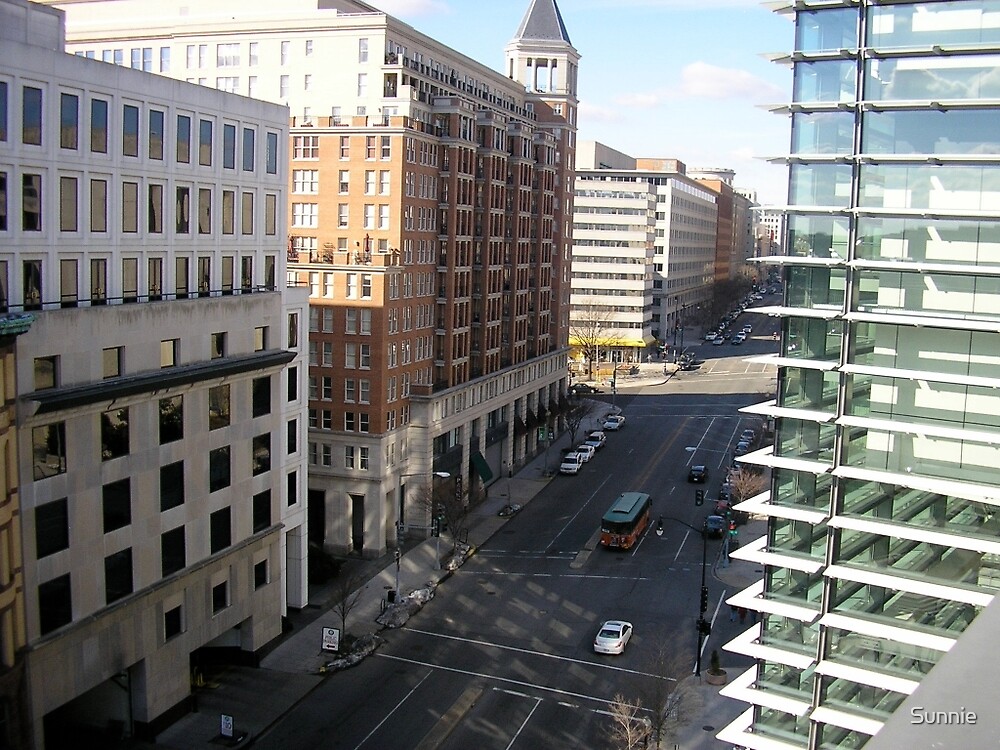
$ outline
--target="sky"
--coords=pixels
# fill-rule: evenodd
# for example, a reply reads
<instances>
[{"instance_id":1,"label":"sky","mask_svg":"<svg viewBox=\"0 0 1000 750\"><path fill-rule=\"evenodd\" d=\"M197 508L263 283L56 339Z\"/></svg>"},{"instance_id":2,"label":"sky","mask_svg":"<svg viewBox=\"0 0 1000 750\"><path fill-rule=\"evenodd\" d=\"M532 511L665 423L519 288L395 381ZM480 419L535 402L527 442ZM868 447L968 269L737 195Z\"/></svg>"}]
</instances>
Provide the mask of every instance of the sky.
<instances>
[{"instance_id":1,"label":"sky","mask_svg":"<svg viewBox=\"0 0 1000 750\"><path fill-rule=\"evenodd\" d=\"M556 0L571 40L580 55L578 139L598 141L629 155L678 159L690 167L721 167L736 170L734 186L756 190L758 202L769 206L786 204L787 166L769 164L765 159L789 153L789 121L785 115L770 113L768 109L791 99L791 68L769 61L769 55L789 52L793 46L793 22L764 8L757 0ZM436 40L496 70L504 71L504 50L528 8L530 0L367 0L370 4L398 18Z\"/></svg>"}]
</instances>

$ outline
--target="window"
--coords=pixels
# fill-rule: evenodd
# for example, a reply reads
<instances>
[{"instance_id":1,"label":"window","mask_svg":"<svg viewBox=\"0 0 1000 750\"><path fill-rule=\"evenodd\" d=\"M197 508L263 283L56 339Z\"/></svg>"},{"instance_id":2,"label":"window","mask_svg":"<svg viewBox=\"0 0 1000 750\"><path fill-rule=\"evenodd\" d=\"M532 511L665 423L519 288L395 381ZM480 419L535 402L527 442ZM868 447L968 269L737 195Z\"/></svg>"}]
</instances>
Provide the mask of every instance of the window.
<instances>
[{"instance_id":1,"label":"window","mask_svg":"<svg viewBox=\"0 0 1000 750\"><path fill-rule=\"evenodd\" d=\"M359 73L357 76L357 94L358 98L367 96L367 73Z\"/></svg>"},{"instance_id":2,"label":"window","mask_svg":"<svg viewBox=\"0 0 1000 750\"><path fill-rule=\"evenodd\" d=\"M70 573L40 584L38 588L39 623L41 635L46 634L72 621L72 606Z\"/></svg>"},{"instance_id":3,"label":"window","mask_svg":"<svg viewBox=\"0 0 1000 750\"><path fill-rule=\"evenodd\" d=\"M130 479L126 478L103 485L102 492L103 529L105 534L131 524L131 502Z\"/></svg>"},{"instance_id":4,"label":"window","mask_svg":"<svg viewBox=\"0 0 1000 750\"><path fill-rule=\"evenodd\" d=\"M157 301L162 299L163 279L163 258L154 258L147 259L147 285L149 301Z\"/></svg>"},{"instance_id":5,"label":"window","mask_svg":"<svg viewBox=\"0 0 1000 750\"><path fill-rule=\"evenodd\" d=\"M22 114L22 143L28 145L42 145L42 140L43 111L42 94L42 89L24 85L23 89Z\"/></svg>"},{"instance_id":6,"label":"window","mask_svg":"<svg viewBox=\"0 0 1000 750\"><path fill-rule=\"evenodd\" d=\"M103 375L104 379L119 377L122 373L122 355L123 351L122 347L112 347L103 349L102 355Z\"/></svg>"},{"instance_id":7,"label":"window","mask_svg":"<svg viewBox=\"0 0 1000 750\"><path fill-rule=\"evenodd\" d=\"M92 179L90 182L90 228L91 232L100 233L107 232L107 180Z\"/></svg>"},{"instance_id":8,"label":"window","mask_svg":"<svg viewBox=\"0 0 1000 750\"><path fill-rule=\"evenodd\" d=\"M190 163L191 135L191 117L184 115L177 115L176 143L176 159L178 163Z\"/></svg>"},{"instance_id":9,"label":"window","mask_svg":"<svg viewBox=\"0 0 1000 750\"><path fill-rule=\"evenodd\" d=\"M347 194L349 191L349 170L339 170L339 179L338 181L340 194Z\"/></svg>"},{"instance_id":10,"label":"window","mask_svg":"<svg viewBox=\"0 0 1000 750\"><path fill-rule=\"evenodd\" d=\"M176 216L175 229L177 234L188 234L190 231L190 187L182 186L176 188L175 212Z\"/></svg>"},{"instance_id":11,"label":"window","mask_svg":"<svg viewBox=\"0 0 1000 750\"><path fill-rule=\"evenodd\" d=\"M231 508L228 506L210 514L210 553L214 554L230 546L232 542L231 521Z\"/></svg>"},{"instance_id":12,"label":"window","mask_svg":"<svg viewBox=\"0 0 1000 750\"><path fill-rule=\"evenodd\" d=\"M318 159L319 141L318 136L295 136L293 139L293 158L298 160L311 159Z\"/></svg>"},{"instance_id":13,"label":"window","mask_svg":"<svg viewBox=\"0 0 1000 750\"><path fill-rule=\"evenodd\" d=\"M293 419L288 422L286 427L287 435L287 454L290 455L294 454L297 450L298 429L297 427L297 419Z\"/></svg>"},{"instance_id":14,"label":"window","mask_svg":"<svg viewBox=\"0 0 1000 750\"><path fill-rule=\"evenodd\" d=\"M160 368L166 368L176 366L178 359L179 339L168 339L161 341L161 346L160 350L161 356Z\"/></svg>"},{"instance_id":15,"label":"window","mask_svg":"<svg viewBox=\"0 0 1000 750\"><path fill-rule=\"evenodd\" d=\"M255 563L253 571L254 577L254 586L255 590L262 587L268 583L268 570L267 559Z\"/></svg>"},{"instance_id":16,"label":"window","mask_svg":"<svg viewBox=\"0 0 1000 750\"><path fill-rule=\"evenodd\" d=\"M243 128L242 147L242 170L248 172L253 172L255 168L255 131L251 128Z\"/></svg>"},{"instance_id":17,"label":"window","mask_svg":"<svg viewBox=\"0 0 1000 750\"><path fill-rule=\"evenodd\" d=\"M211 348L210 353L211 359L216 359L225 357L226 351L226 332L217 332L212 334L211 335Z\"/></svg>"},{"instance_id":18,"label":"window","mask_svg":"<svg viewBox=\"0 0 1000 750\"><path fill-rule=\"evenodd\" d=\"M90 150L94 153L108 153L108 101L100 99L91 99L91 106L90 129Z\"/></svg>"},{"instance_id":19,"label":"window","mask_svg":"<svg viewBox=\"0 0 1000 750\"><path fill-rule=\"evenodd\" d=\"M122 261L122 291L123 301L131 303L138 301L138 260L135 258L124 258Z\"/></svg>"},{"instance_id":20,"label":"window","mask_svg":"<svg viewBox=\"0 0 1000 750\"><path fill-rule=\"evenodd\" d=\"M231 190L223 190L222 195L222 233L225 235L233 235L235 232L235 192Z\"/></svg>"},{"instance_id":21,"label":"window","mask_svg":"<svg viewBox=\"0 0 1000 750\"><path fill-rule=\"evenodd\" d=\"M189 293L189 258L179 257L175 259L175 294L178 299L184 299L188 297Z\"/></svg>"},{"instance_id":22,"label":"window","mask_svg":"<svg viewBox=\"0 0 1000 750\"><path fill-rule=\"evenodd\" d=\"M318 204L314 203L292 203L292 226L298 228L316 228L318 225Z\"/></svg>"},{"instance_id":23,"label":"window","mask_svg":"<svg viewBox=\"0 0 1000 750\"><path fill-rule=\"evenodd\" d=\"M255 436L252 441L252 474L255 476L269 471L271 467L271 437L270 432L266 434Z\"/></svg>"},{"instance_id":24,"label":"window","mask_svg":"<svg viewBox=\"0 0 1000 750\"><path fill-rule=\"evenodd\" d=\"M271 376L265 376L254 379L252 385L252 416L256 418L265 415L270 414L271 408Z\"/></svg>"},{"instance_id":25,"label":"window","mask_svg":"<svg viewBox=\"0 0 1000 750\"><path fill-rule=\"evenodd\" d=\"M279 99L287 99L289 90L289 83L290 79L288 75L279 75Z\"/></svg>"},{"instance_id":26,"label":"window","mask_svg":"<svg viewBox=\"0 0 1000 750\"><path fill-rule=\"evenodd\" d=\"M56 387L58 383L58 356L49 356L47 357L39 357L34 359L34 390L42 390Z\"/></svg>"},{"instance_id":27,"label":"window","mask_svg":"<svg viewBox=\"0 0 1000 750\"><path fill-rule=\"evenodd\" d=\"M209 429L212 430L228 426L230 423L230 386L227 384L211 387L209 393Z\"/></svg>"},{"instance_id":28,"label":"window","mask_svg":"<svg viewBox=\"0 0 1000 750\"><path fill-rule=\"evenodd\" d=\"M4 142L8 140L8 83L0 81L0 142Z\"/></svg>"},{"instance_id":29,"label":"window","mask_svg":"<svg viewBox=\"0 0 1000 750\"><path fill-rule=\"evenodd\" d=\"M235 67L240 65L240 43L226 43L217 45L217 67Z\"/></svg>"},{"instance_id":30,"label":"window","mask_svg":"<svg viewBox=\"0 0 1000 750\"><path fill-rule=\"evenodd\" d=\"M101 458L105 461L124 456L129 453L129 411L127 407L104 412L101 416Z\"/></svg>"},{"instance_id":31,"label":"window","mask_svg":"<svg viewBox=\"0 0 1000 750\"><path fill-rule=\"evenodd\" d=\"M212 608L213 614L221 611L229 606L228 591L228 581L224 581L212 587Z\"/></svg>"},{"instance_id":32,"label":"window","mask_svg":"<svg viewBox=\"0 0 1000 750\"><path fill-rule=\"evenodd\" d=\"M318 170L292 170L292 193L316 194L318 191ZM349 175L345 169L340 172L341 188L341 192L346 192L346 183Z\"/></svg>"},{"instance_id":33,"label":"window","mask_svg":"<svg viewBox=\"0 0 1000 750\"><path fill-rule=\"evenodd\" d=\"M305 42L305 56L310 56L313 54L314 46L313 40L307 39Z\"/></svg>"},{"instance_id":34,"label":"window","mask_svg":"<svg viewBox=\"0 0 1000 750\"><path fill-rule=\"evenodd\" d=\"M163 512L182 505L185 500L185 486L184 461L179 461L160 467L160 511Z\"/></svg>"},{"instance_id":35,"label":"window","mask_svg":"<svg viewBox=\"0 0 1000 750\"><path fill-rule=\"evenodd\" d=\"M148 117L148 158L152 160L163 160L164 156L165 120L165 113L158 110L150 110Z\"/></svg>"},{"instance_id":36,"label":"window","mask_svg":"<svg viewBox=\"0 0 1000 750\"><path fill-rule=\"evenodd\" d=\"M183 632L182 611L181 604L164 612L164 640L168 640L182 633Z\"/></svg>"},{"instance_id":37,"label":"window","mask_svg":"<svg viewBox=\"0 0 1000 750\"><path fill-rule=\"evenodd\" d=\"M295 402L298 398L298 376L297 367L289 367L287 371L287 402Z\"/></svg>"},{"instance_id":38,"label":"window","mask_svg":"<svg viewBox=\"0 0 1000 750\"><path fill-rule=\"evenodd\" d=\"M255 66L259 64L259 42L250 42L249 44L248 65Z\"/></svg>"},{"instance_id":39,"label":"window","mask_svg":"<svg viewBox=\"0 0 1000 750\"><path fill-rule=\"evenodd\" d=\"M289 59L290 45L290 41L282 41L280 44L280 64L284 65L288 64Z\"/></svg>"},{"instance_id":40,"label":"window","mask_svg":"<svg viewBox=\"0 0 1000 750\"><path fill-rule=\"evenodd\" d=\"M252 498L253 533L257 533L266 529L271 526L271 493L269 489L256 494Z\"/></svg>"},{"instance_id":41,"label":"window","mask_svg":"<svg viewBox=\"0 0 1000 750\"><path fill-rule=\"evenodd\" d=\"M164 186L159 184L148 184L148 193L147 229L150 234L163 234Z\"/></svg>"},{"instance_id":42,"label":"window","mask_svg":"<svg viewBox=\"0 0 1000 750\"><path fill-rule=\"evenodd\" d=\"M202 119L199 122L199 165L204 166L212 166L213 131L213 121Z\"/></svg>"},{"instance_id":43,"label":"window","mask_svg":"<svg viewBox=\"0 0 1000 750\"><path fill-rule=\"evenodd\" d=\"M165 577L183 569L186 565L185 532L184 525L161 534L161 576Z\"/></svg>"},{"instance_id":44,"label":"window","mask_svg":"<svg viewBox=\"0 0 1000 750\"><path fill-rule=\"evenodd\" d=\"M290 506L297 504L298 500L298 493L297 489L298 485L297 480L297 473L294 470L287 475L287 505Z\"/></svg>"},{"instance_id":45,"label":"window","mask_svg":"<svg viewBox=\"0 0 1000 750\"><path fill-rule=\"evenodd\" d=\"M105 583L106 603L110 604L132 593L133 589L133 574L132 551L130 547L105 558Z\"/></svg>"},{"instance_id":46,"label":"window","mask_svg":"<svg viewBox=\"0 0 1000 750\"><path fill-rule=\"evenodd\" d=\"M231 124L224 124L223 129L223 167L226 169L235 169L236 159L236 126Z\"/></svg>"},{"instance_id":47,"label":"window","mask_svg":"<svg viewBox=\"0 0 1000 750\"><path fill-rule=\"evenodd\" d=\"M0 231L6 232L8 229L8 200L7 173L0 171Z\"/></svg>"},{"instance_id":48,"label":"window","mask_svg":"<svg viewBox=\"0 0 1000 750\"><path fill-rule=\"evenodd\" d=\"M264 351L267 346L267 326L262 327L256 327L254 330L254 351Z\"/></svg>"},{"instance_id":49,"label":"window","mask_svg":"<svg viewBox=\"0 0 1000 750\"><path fill-rule=\"evenodd\" d=\"M198 233L202 235L212 234L212 190L209 188L199 188L198 193Z\"/></svg>"},{"instance_id":50,"label":"window","mask_svg":"<svg viewBox=\"0 0 1000 750\"><path fill-rule=\"evenodd\" d=\"M379 170L379 194L386 195L390 194L391 176L391 172L388 170Z\"/></svg>"},{"instance_id":51,"label":"window","mask_svg":"<svg viewBox=\"0 0 1000 750\"><path fill-rule=\"evenodd\" d=\"M139 197L138 190L139 187L137 182L124 181L122 184L122 223L121 227L123 233L137 233L139 224L138 209L138 201Z\"/></svg>"},{"instance_id":52,"label":"window","mask_svg":"<svg viewBox=\"0 0 1000 750\"><path fill-rule=\"evenodd\" d=\"M79 97L71 94L62 93L60 97L60 148L77 150L79 141Z\"/></svg>"},{"instance_id":53,"label":"window","mask_svg":"<svg viewBox=\"0 0 1000 750\"><path fill-rule=\"evenodd\" d=\"M349 224L349 204L338 204L338 228L347 228Z\"/></svg>"},{"instance_id":54,"label":"window","mask_svg":"<svg viewBox=\"0 0 1000 750\"><path fill-rule=\"evenodd\" d=\"M68 501L65 497L36 507L35 518L36 559L40 559L68 548L69 541Z\"/></svg>"},{"instance_id":55,"label":"window","mask_svg":"<svg viewBox=\"0 0 1000 750\"><path fill-rule=\"evenodd\" d=\"M159 436L161 445L183 439L183 397L179 395L159 400Z\"/></svg>"},{"instance_id":56,"label":"window","mask_svg":"<svg viewBox=\"0 0 1000 750\"><path fill-rule=\"evenodd\" d=\"M378 220L378 228L381 230L388 230L390 227L390 206L385 204L378 206L379 217Z\"/></svg>"},{"instance_id":57,"label":"window","mask_svg":"<svg viewBox=\"0 0 1000 750\"><path fill-rule=\"evenodd\" d=\"M277 195L272 193L267 193L265 196L265 209L264 232L266 236L275 236L277 233Z\"/></svg>"},{"instance_id":58,"label":"window","mask_svg":"<svg viewBox=\"0 0 1000 750\"><path fill-rule=\"evenodd\" d=\"M215 492L230 486L231 478L230 450L229 446L224 446L210 451L210 492Z\"/></svg>"},{"instance_id":59,"label":"window","mask_svg":"<svg viewBox=\"0 0 1000 750\"><path fill-rule=\"evenodd\" d=\"M368 38L360 38L358 41L358 63L368 63Z\"/></svg>"},{"instance_id":60,"label":"window","mask_svg":"<svg viewBox=\"0 0 1000 750\"><path fill-rule=\"evenodd\" d=\"M124 156L133 157L138 157L139 153L139 110L137 106L131 105L124 105L123 110L122 133L122 152Z\"/></svg>"},{"instance_id":61,"label":"window","mask_svg":"<svg viewBox=\"0 0 1000 750\"><path fill-rule=\"evenodd\" d=\"M159 73L167 73L170 69L170 47L160 47L159 52Z\"/></svg>"},{"instance_id":62,"label":"window","mask_svg":"<svg viewBox=\"0 0 1000 750\"><path fill-rule=\"evenodd\" d=\"M350 136L341 136L339 142L339 158L346 161L349 157L350 151Z\"/></svg>"},{"instance_id":63,"label":"window","mask_svg":"<svg viewBox=\"0 0 1000 750\"><path fill-rule=\"evenodd\" d=\"M22 230L26 232L39 232L42 228L42 179L40 174L22 174Z\"/></svg>"},{"instance_id":64,"label":"window","mask_svg":"<svg viewBox=\"0 0 1000 750\"><path fill-rule=\"evenodd\" d=\"M241 231L243 235L252 235L254 232L254 194L250 192L243 192L241 196Z\"/></svg>"},{"instance_id":65,"label":"window","mask_svg":"<svg viewBox=\"0 0 1000 750\"><path fill-rule=\"evenodd\" d=\"M389 160L391 157L391 136L381 136L381 147L380 158L383 160Z\"/></svg>"}]
</instances>

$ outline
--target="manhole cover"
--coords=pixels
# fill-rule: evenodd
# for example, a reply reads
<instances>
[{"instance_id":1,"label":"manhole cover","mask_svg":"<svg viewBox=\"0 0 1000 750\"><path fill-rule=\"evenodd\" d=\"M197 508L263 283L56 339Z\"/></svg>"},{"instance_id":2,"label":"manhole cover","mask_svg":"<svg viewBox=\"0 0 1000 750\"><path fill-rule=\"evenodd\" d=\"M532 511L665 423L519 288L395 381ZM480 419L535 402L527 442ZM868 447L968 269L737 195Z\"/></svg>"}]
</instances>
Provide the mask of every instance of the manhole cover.
<instances>
[{"instance_id":1,"label":"manhole cover","mask_svg":"<svg viewBox=\"0 0 1000 750\"><path fill-rule=\"evenodd\" d=\"M710 725L704 725L703 728L704 731L708 731L710 732L715 730L714 726Z\"/></svg>"}]
</instances>

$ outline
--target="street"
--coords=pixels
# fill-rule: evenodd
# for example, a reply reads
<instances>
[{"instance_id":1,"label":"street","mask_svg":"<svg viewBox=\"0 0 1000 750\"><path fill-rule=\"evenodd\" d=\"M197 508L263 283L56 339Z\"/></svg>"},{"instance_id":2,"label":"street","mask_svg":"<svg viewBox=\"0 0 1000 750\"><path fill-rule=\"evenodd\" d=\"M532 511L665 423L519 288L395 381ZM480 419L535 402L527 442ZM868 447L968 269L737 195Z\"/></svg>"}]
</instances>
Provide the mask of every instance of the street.
<instances>
[{"instance_id":1,"label":"street","mask_svg":"<svg viewBox=\"0 0 1000 750\"><path fill-rule=\"evenodd\" d=\"M608 704L618 693L650 705L662 700L672 683L694 671L703 555L707 556L709 600L706 616L714 625L703 651L706 670L709 654L746 627L730 622L724 598L733 594L710 574L721 543L697 534L710 510L741 430L760 427L759 418L738 413L738 408L773 396L773 368L743 359L775 348L768 331L739 346L714 347L704 344L690 347L705 363L665 383L617 394L616 403L628 420L575 476L555 476L544 490L442 585L436 598L399 630L385 632L386 643L357 667L332 675L255 744L262 748L474 748L478 749L607 747ZM652 523L634 549L612 552L595 545L601 517L618 494L629 489L652 495ZM595 655L592 641L603 620L620 619L633 623L634 634L623 655ZM688 484L687 469L698 462L709 469L706 485ZM706 505L695 506L694 487L705 489ZM665 518L662 537L653 532L658 516Z\"/></svg>"}]
</instances>

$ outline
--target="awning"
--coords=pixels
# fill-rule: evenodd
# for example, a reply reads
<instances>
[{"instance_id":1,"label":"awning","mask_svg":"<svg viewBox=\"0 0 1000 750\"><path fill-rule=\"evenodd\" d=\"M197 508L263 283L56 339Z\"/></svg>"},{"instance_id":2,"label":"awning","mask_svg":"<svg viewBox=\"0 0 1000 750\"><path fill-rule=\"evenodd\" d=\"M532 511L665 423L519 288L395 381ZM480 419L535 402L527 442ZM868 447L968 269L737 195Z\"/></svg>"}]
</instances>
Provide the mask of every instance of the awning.
<instances>
[{"instance_id":1,"label":"awning","mask_svg":"<svg viewBox=\"0 0 1000 750\"><path fill-rule=\"evenodd\" d=\"M518 436L522 435L526 432L527 428L524 422L520 416L516 416L514 426L514 433Z\"/></svg>"},{"instance_id":2,"label":"awning","mask_svg":"<svg viewBox=\"0 0 1000 750\"><path fill-rule=\"evenodd\" d=\"M487 461L480 451L476 450L471 453L471 463L484 483L488 482L494 475Z\"/></svg>"},{"instance_id":3,"label":"awning","mask_svg":"<svg viewBox=\"0 0 1000 750\"><path fill-rule=\"evenodd\" d=\"M611 337L585 341L577 337L571 335L569 339L570 346L584 348L591 346L597 346L603 349L626 348L642 348L651 345L656 342L656 338L650 334L646 334L641 339L631 338L617 338Z\"/></svg>"}]
</instances>

